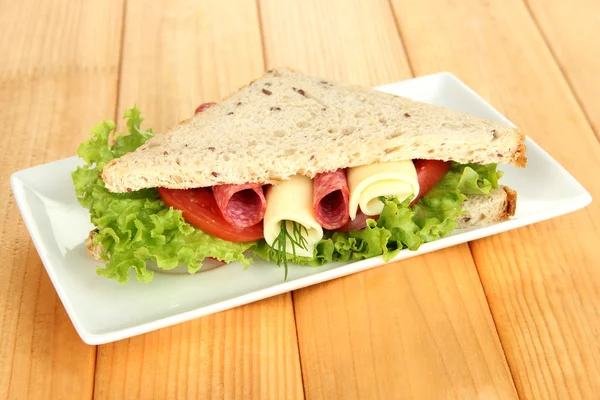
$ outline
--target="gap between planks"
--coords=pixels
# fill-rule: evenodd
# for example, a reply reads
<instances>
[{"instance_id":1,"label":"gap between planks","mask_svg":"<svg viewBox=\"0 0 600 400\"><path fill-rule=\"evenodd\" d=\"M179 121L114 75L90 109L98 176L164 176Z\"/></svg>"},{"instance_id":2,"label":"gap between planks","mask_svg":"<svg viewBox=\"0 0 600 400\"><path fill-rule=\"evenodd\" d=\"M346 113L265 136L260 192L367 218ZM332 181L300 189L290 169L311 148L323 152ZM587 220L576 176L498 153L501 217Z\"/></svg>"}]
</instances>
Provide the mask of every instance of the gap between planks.
<instances>
[{"instance_id":1,"label":"gap between planks","mask_svg":"<svg viewBox=\"0 0 600 400\"><path fill-rule=\"evenodd\" d=\"M529 0L522 0L533 25L538 32L545 46L548 50L566 85L569 91L573 97L587 124L591 129L597 141L600 143L600 132L596 131L589 115L583 106L583 102L565 71L565 69L559 60L554 49L540 25L529 3ZM483 283L478 265L473 253L472 242L468 242L469 250L474 263L477 275L479 279L494 326L510 375L514 385L516 386L515 377L515 373L506 353L505 345L499 332L496 317L492 311L489 300L486 288ZM392 0L388 0L390 5L397 30L401 40L407 62L413 78L415 74L409 51L403 38L402 30L399 22L393 10ZM518 398L522 398L520 391L516 391Z\"/></svg>"},{"instance_id":2,"label":"gap between planks","mask_svg":"<svg viewBox=\"0 0 600 400\"><path fill-rule=\"evenodd\" d=\"M304 379L304 370L302 360L302 355L300 349L299 336L294 295L294 292L289 292L288 294L292 303L292 309L294 321L294 326L296 337L296 345L297 351L300 370L300 377L302 388L302 394L304 399L306 399L306 389ZM263 59L263 70L266 71L267 69L267 58L265 42L265 34L263 24L261 8L261 0L255 0L256 4L256 9L259 28L260 37L260 41Z\"/></svg>"},{"instance_id":3,"label":"gap between planks","mask_svg":"<svg viewBox=\"0 0 600 400\"><path fill-rule=\"evenodd\" d=\"M121 30L121 34L119 42L120 47L119 50L119 55L117 75L117 79L115 85L115 93L116 93L114 113L114 122L118 121L119 116L120 98L120 92L122 76L123 57L127 15L127 0L123 0L122 9ZM96 376L98 369L98 357L99 345L94 345L94 368L93 372L94 376L92 380L91 396L90 399L92 400L96 398Z\"/></svg>"},{"instance_id":4,"label":"gap between planks","mask_svg":"<svg viewBox=\"0 0 600 400\"><path fill-rule=\"evenodd\" d=\"M119 118L119 111L121 104L121 99L120 92L122 77L123 63L123 59L125 43L126 25L127 21L127 6L128 0L123 0L122 11L121 31L119 55L118 69L117 73L116 90L115 109L114 116L114 120L116 124Z\"/></svg>"},{"instance_id":5,"label":"gap between planks","mask_svg":"<svg viewBox=\"0 0 600 400\"><path fill-rule=\"evenodd\" d=\"M260 34L260 42L262 51L263 61L263 70L266 71L267 69L267 59L265 41L264 31L263 24L261 8L261 0L255 0L256 5L256 9L258 22ZM294 320L295 318L295 310L294 312ZM292 301L293 303L293 296Z\"/></svg>"},{"instance_id":6,"label":"gap between planks","mask_svg":"<svg viewBox=\"0 0 600 400\"><path fill-rule=\"evenodd\" d=\"M497 337L504 356L505 362L510 374L513 385L515 388L515 392L520 400L521 396L518 390L516 390L515 374L507 356L504 344L501 337L499 332L497 323L489 301L488 294L483 283L473 252L472 246L472 242L468 242L468 247L475 266L475 271L477 275L482 288L483 293L485 298L488 310L493 322L495 332Z\"/></svg>"},{"instance_id":7,"label":"gap between planks","mask_svg":"<svg viewBox=\"0 0 600 400\"><path fill-rule=\"evenodd\" d=\"M497 323L493 313L489 302L488 295L483 284L470 242L467 243L471 257L475 266L475 271L479 280L480 285L486 301L487 308L492 319L496 336L498 339L506 365L509 371L513 385L516 389L515 375L507 356L505 348L499 333ZM405 41L403 38L402 29L394 11L394 7L391 0L388 0L389 9L395 24L398 36L399 36L411 76L414 78L416 75L411 59L409 51ZM515 390L516 395L520 398L519 391ZM540 31L539 27L536 22L536 28ZM586 114L587 119L589 124L589 119ZM572 89L569 82L570 89ZM524 0L527 4L527 0Z\"/></svg>"},{"instance_id":8,"label":"gap between planks","mask_svg":"<svg viewBox=\"0 0 600 400\"><path fill-rule=\"evenodd\" d=\"M524 5L533 23L540 35L553 60L560 72L569 90L573 96L587 123L595 135L596 139L600 144L600 132L596 131L589 115L583 106L583 102L574 87L574 86L565 71L565 69L559 60L547 37L537 19L529 3L529 0L523 0Z\"/></svg>"},{"instance_id":9,"label":"gap between planks","mask_svg":"<svg viewBox=\"0 0 600 400\"><path fill-rule=\"evenodd\" d=\"M416 76L415 72L410 58L407 46L403 38L402 30L399 22L395 15L392 0L388 0L387 2L391 16L394 22L399 39L406 59L410 74L414 79Z\"/></svg>"}]
</instances>

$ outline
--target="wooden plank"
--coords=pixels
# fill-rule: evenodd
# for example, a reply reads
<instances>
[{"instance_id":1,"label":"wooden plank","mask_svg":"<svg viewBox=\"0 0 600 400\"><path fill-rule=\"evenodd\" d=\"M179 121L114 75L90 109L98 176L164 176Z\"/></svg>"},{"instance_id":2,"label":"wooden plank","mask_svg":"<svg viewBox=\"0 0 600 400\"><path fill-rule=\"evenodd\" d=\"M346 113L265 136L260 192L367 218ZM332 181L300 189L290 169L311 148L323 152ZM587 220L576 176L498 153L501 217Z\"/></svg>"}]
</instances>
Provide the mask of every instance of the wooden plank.
<instances>
[{"instance_id":1,"label":"wooden plank","mask_svg":"<svg viewBox=\"0 0 600 400\"><path fill-rule=\"evenodd\" d=\"M0 118L4 131L0 138L0 252L3 257L0 273L0 398L20 399L29 398L91 398L93 386L95 347L85 345L77 335L44 269L23 223L9 187L9 175L18 170L73 155L78 145L88 134L90 128L100 119L113 115L115 107L122 5L120 1L42 2L26 0L17 3L7 1L0 3L0 50L5 56L0 64Z\"/></svg>"},{"instance_id":2,"label":"wooden plank","mask_svg":"<svg viewBox=\"0 0 600 400\"><path fill-rule=\"evenodd\" d=\"M303 398L293 311L289 296L278 296L273 298L130 339L99 347L95 388L96 399L148 399L286 399Z\"/></svg>"},{"instance_id":3,"label":"wooden plank","mask_svg":"<svg viewBox=\"0 0 600 400\"><path fill-rule=\"evenodd\" d=\"M282 66L292 66L313 73L332 77L342 80L371 86L411 77L411 73L393 20L390 16L390 9L384 0L369 2L362 0L336 1L292 1L280 2L272 0L260 0L260 4L266 61L269 67Z\"/></svg>"},{"instance_id":4,"label":"wooden plank","mask_svg":"<svg viewBox=\"0 0 600 400\"><path fill-rule=\"evenodd\" d=\"M95 391L95 398L182 398L290 399L303 397L300 366L291 296L286 294L274 298L120 342L99 347ZM217 100L263 73L264 64L256 4L245 0L211 1L152 1L132 0L127 3L125 40L119 98L119 112L137 102L144 114L147 125L160 131L190 116L197 105L203 102Z\"/></svg>"},{"instance_id":5,"label":"wooden plank","mask_svg":"<svg viewBox=\"0 0 600 400\"><path fill-rule=\"evenodd\" d=\"M594 398L600 391L600 345L596 337L600 328L600 271L597 267L600 255L599 242L600 205L596 201L586 209L567 216L474 242L472 251L519 394L524 398ZM482 2L474 1L413 2L406 0L394 0L396 17L408 50L409 58L416 72L422 74L443 70L452 71L489 100L561 162L596 197L600 195L600 188L595 173L600 167L600 146L560 71L523 3L519 0ZM403 12L410 6L410 14Z\"/></svg>"},{"instance_id":6,"label":"wooden plank","mask_svg":"<svg viewBox=\"0 0 600 400\"><path fill-rule=\"evenodd\" d=\"M516 394L480 283L467 244L432 254L347 277L294 292L294 299L306 397L331 399L378 398L515 398ZM263 0L260 5L268 67L279 65L288 65L323 76L368 85L387 83L411 77L410 72L396 28L389 4L385 1L293 1L283 2Z\"/></svg>"},{"instance_id":7,"label":"wooden plank","mask_svg":"<svg viewBox=\"0 0 600 400\"><path fill-rule=\"evenodd\" d=\"M576 0L568 2L563 2L556 0L527 0L526 3L552 52L572 88L594 129L597 136L600 137L600 84L598 73L600 69L600 42L596 40L599 35L598 27L600 23L600 3L596 0Z\"/></svg>"}]
</instances>

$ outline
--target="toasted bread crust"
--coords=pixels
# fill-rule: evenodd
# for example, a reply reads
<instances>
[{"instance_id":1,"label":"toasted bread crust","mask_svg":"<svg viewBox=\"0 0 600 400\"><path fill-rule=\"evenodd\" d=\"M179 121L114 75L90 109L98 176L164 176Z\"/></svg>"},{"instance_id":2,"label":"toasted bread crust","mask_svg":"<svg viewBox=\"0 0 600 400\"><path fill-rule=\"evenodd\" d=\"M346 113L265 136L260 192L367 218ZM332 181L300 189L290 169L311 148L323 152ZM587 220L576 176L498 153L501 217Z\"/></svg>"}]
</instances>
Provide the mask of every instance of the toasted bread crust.
<instances>
[{"instance_id":1,"label":"toasted bread crust","mask_svg":"<svg viewBox=\"0 0 600 400\"><path fill-rule=\"evenodd\" d=\"M515 215L517 203L517 192L506 186L502 186L506 194L505 213L502 218L502 220L506 220Z\"/></svg>"},{"instance_id":2,"label":"toasted bread crust","mask_svg":"<svg viewBox=\"0 0 600 400\"><path fill-rule=\"evenodd\" d=\"M521 133L520 134L520 140L521 142L517 148L517 149L514 154L513 165L517 166L518 167L525 167L527 163L526 151L526 147L524 143L526 138L525 134Z\"/></svg>"}]
</instances>

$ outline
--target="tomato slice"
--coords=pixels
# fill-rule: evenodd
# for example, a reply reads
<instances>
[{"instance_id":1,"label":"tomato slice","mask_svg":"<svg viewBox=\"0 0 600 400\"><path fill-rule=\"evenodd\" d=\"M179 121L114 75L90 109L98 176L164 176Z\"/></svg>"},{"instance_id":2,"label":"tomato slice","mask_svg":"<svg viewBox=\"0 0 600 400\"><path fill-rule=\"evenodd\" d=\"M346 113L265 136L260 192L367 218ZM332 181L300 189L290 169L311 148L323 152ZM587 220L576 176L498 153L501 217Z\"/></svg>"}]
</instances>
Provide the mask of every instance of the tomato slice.
<instances>
[{"instance_id":1,"label":"tomato slice","mask_svg":"<svg viewBox=\"0 0 600 400\"><path fill-rule=\"evenodd\" d=\"M231 242L247 242L259 240L264 237L262 221L255 225L244 228L238 228L233 226L226 221L218 207L211 188L205 186L204 188L188 189L176 189L158 188L158 191L163 201L169 206L182 211L184 219L191 224L212 235Z\"/></svg>"},{"instance_id":2,"label":"tomato slice","mask_svg":"<svg viewBox=\"0 0 600 400\"><path fill-rule=\"evenodd\" d=\"M416 198L412 201L410 205L415 204L418 200L429 192L439 181L446 173L449 169L451 165L451 161L430 160L416 159L413 161L417 174L420 190Z\"/></svg>"}]
</instances>

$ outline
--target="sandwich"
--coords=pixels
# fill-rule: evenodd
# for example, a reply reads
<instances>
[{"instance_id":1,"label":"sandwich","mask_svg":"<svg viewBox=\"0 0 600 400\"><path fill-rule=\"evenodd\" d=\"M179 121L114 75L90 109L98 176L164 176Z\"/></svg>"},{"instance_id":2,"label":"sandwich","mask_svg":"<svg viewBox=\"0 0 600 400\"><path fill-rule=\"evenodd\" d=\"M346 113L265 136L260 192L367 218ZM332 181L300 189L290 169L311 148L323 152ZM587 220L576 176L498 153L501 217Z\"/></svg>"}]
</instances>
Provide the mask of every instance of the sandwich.
<instances>
[{"instance_id":1,"label":"sandwich","mask_svg":"<svg viewBox=\"0 0 600 400\"><path fill-rule=\"evenodd\" d=\"M104 121L94 127L88 140L77 150L84 163L71 174L79 203L88 209L95 228L85 242L89 255L103 263L97 270L98 274L125 283L134 269L138 281L151 282L155 270L168 271L184 265L189 273L197 273L209 259L224 263L238 262L246 268L259 257L287 270L289 264L316 266L331 262L353 261L380 256L387 262L401 251L416 250L424 243L440 239L459 229L505 221L515 214L517 194L499 182L502 176L497 164L526 167L525 137L518 129L464 113L367 88L315 77L285 67L271 70L219 102L200 105L193 116L161 134L142 128L142 115L136 106L125 112L126 133L115 133L115 122Z\"/></svg>"}]
</instances>

